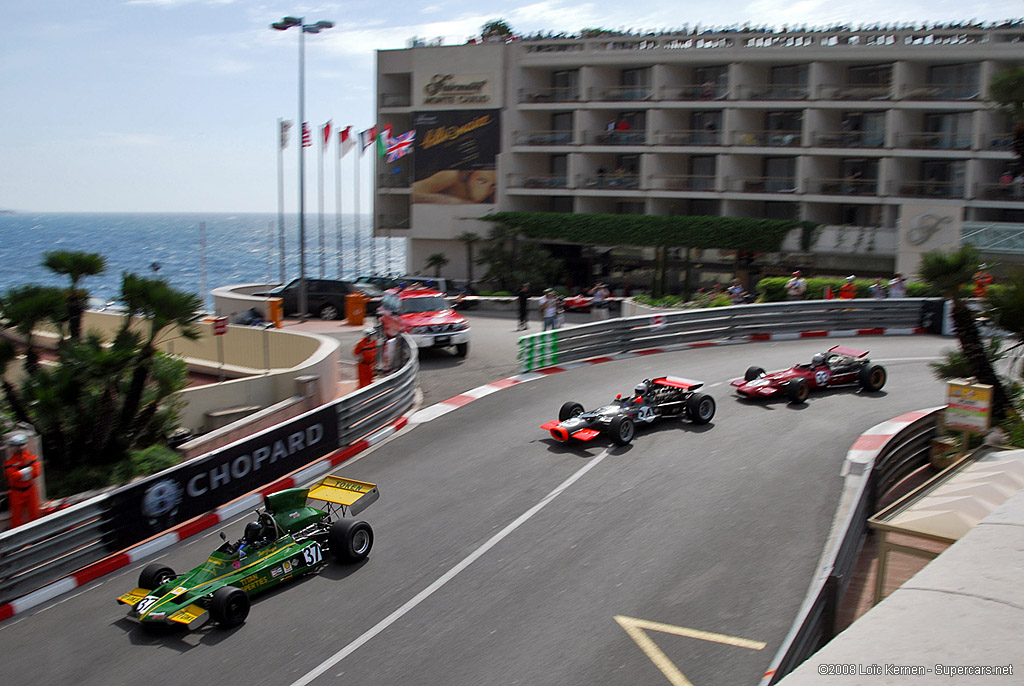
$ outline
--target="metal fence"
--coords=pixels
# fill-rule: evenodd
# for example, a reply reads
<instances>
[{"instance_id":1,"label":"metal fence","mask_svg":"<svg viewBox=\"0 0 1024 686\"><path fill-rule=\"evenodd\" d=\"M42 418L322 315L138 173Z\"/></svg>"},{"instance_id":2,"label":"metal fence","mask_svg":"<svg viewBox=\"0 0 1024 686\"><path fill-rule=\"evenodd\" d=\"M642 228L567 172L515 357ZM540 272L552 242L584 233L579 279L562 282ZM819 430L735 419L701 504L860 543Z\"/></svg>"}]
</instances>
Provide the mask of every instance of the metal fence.
<instances>
[{"instance_id":1,"label":"metal fence","mask_svg":"<svg viewBox=\"0 0 1024 686\"><path fill-rule=\"evenodd\" d=\"M147 517L137 513L126 513L123 503L133 500L124 496L130 489L139 490L139 484L130 484L0 535L0 604L10 602L157 533L147 526ZM296 456L306 464L390 425L413 405L419 367L416 344L404 334L398 349L403 362L397 371L364 388L319 408L316 412L331 411L330 418L338 426L327 433L333 438L317 445L315 450ZM259 445L267 441L267 431L221 449L225 454L222 469L232 471L248 465L243 483L245 491L256 490L278 478L275 472L251 469ZM217 456L201 456L146 479L159 486L190 481L180 475L195 471L197 463ZM203 502L211 510L238 496L228 488L214 489L204 487ZM291 425L300 426L310 418L308 413L273 428L274 432L287 434ZM165 486L163 491L146 491L164 498L175 489ZM288 465L289 471L305 465L294 463Z\"/></svg>"},{"instance_id":2,"label":"metal fence","mask_svg":"<svg viewBox=\"0 0 1024 686\"><path fill-rule=\"evenodd\" d=\"M701 341L728 339L756 340L778 335L820 331L856 333L873 330L914 329L920 326L924 304L938 299L906 298L804 301L743 305L697 309L605 320L590 324L527 335L519 339L518 359L521 372L569 362L639 350L668 347Z\"/></svg>"}]
</instances>

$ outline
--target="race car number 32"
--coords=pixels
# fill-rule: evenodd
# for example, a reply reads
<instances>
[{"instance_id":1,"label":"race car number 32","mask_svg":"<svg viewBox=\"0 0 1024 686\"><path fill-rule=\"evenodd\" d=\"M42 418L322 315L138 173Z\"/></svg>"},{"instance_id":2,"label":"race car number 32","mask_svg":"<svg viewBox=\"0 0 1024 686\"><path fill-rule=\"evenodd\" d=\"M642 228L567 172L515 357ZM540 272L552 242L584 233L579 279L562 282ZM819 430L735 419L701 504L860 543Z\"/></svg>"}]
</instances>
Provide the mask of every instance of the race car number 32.
<instances>
[{"instance_id":1,"label":"race car number 32","mask_svg":"<svg viewBox=\"0 0 1024 686\"><path fill-rule=\"evenodd\" d=\"M306 565L311 566L319 563L322 559L322 553L318 543L315 543L302 551L303 557Z\"/></svg>"}]
</instances>

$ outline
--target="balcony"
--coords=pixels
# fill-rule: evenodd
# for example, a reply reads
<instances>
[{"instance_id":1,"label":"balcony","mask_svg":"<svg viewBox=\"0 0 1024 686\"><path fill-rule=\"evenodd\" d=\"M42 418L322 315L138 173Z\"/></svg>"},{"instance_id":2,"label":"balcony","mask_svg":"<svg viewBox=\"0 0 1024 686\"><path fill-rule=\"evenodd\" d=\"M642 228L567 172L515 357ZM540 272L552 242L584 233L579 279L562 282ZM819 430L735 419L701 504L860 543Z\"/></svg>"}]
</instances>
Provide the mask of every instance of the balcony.
<instances>
[{"instance_id":1,"label":"balcony","mask_svg":"<svg viewBox=\"0 0 1024 686\"><path fill-rule=\"evenodd\" d=\"M951 101L976 100L980 98L980 87L976 85L961 85L952 84L948 85L926 85L920 86L904 85L901 91L901 98L905 100L934 101Z\"/></svg>"},{"instance_id":2,"label":"balcony","mask_svg":"<svg viewBox=\"0 0 1024 686\"><path fill-rule=\"evenodd\" d=\"M647 135L645 130L636 129L638 130L616 130L584 131L584 143L591 145L614 146L629 146L646 145Z\"/></svg>"},{"instance_id":3,"label":"balcony","mask_svg":"<svg viewBox=\"0 0 1024 686\"><path fill-rule=\"evenodd\" d=\"M885 146L885 133L881 131L841 131L817 131L810 134L815 147L835 148L880 148Z\"/></svg>"},{"instance_id":4,"label":"balcony","mask_svg":"<svg viewBox=\"0 0 1024 686\"><path fill-rule=\"evenodd\" d=\"M614 173L587 175L581 177L580 187L590 190L591 189L616 191L627 190L640 190L640 175L633 173L615 172Z\"/></svg>"},{"instance_id":5,"label":"balcony","mask_svg":"<svg viewBox=\"0 0 1024 686\"><path fill-rule=\"evenodd\" d=\"M507 183L509 188L538 189L565 189L569 186L567 177L563 175L541 174L509 174Z\"/></svg>"},{"instance_id":6,"label":"balcony","mask_svg":"<svg viewBox=\"0 0 1024 686\"><path fill-rule=\"evenodd\" d=\"M739 99L746 100L805 100L809 98L810 92L807 84L771 84L760 86L744 86L740 88L738 93Z\"/></svg>"},{"instance_id":7,"label":"balcony","mask_svg":"<svg viewBox=\"0 0 1024 686\"><path fill-rule=\"evenodd\" d=\"M549 87L545 88L524 88L519 90L518 96L520 104L543 103L552 103L571 102L578 101L580 97L578 88L572 87Z\"/></svg>"},{"instance_id":8,"label":"balcony","mask_svg":"<svg viewBox=\"0 0 1024 686\"><path fill-rule=\"evenodd\" d=\"M969 150L971 146L971 136L967 134L957 134L941 132L907 132L899 135L897 139L897 147L916 149L951 150Z\"/></svg>"},{"instance_id":9,"label":"balcony","mask_svg":"<svg viewBox=\"0 0 1024 686\"><path fill-rule=\"evenodd\" d=\"M983 142L983 149L991 151L1013 151L1013 135L1009 133L1004 134L989 134L990 138Z\"/></svg>"},{"instance_id":10,"label":"balcony","mask_svg":"<svg viewBox=\"0 0 1024 686\"><path fill-rule=\"evenodd\" d=\"M779 193L792 194L798 192L796 179L792 177L734 177L727 180L727 190L747 193Z\"/></svg>"},{"instance_id":11,"label":"balcony","mask_svg":"<svg viewBox=\"0 0 1024 686\"><path fill-rule=\"evenodd\" d=\"M801 132L780 130L773 131L759 130L750 130L746 131L731 131L731 138L734 145L745 146L776 147L799 147L801 143Z\"/></svg>"},{"instance_id":12,"label":"balcony","mask_svg":"<svg viewBox=\"0 0 1024 686\"><path fill-rule=\"evenodd\" d=\"M590 100L601 102L618 102L647 101L653 99L653 89L649 86L618 86L614 87L596 87L590 89Z\"/></svg>"},{"instance_id":13,"label":"balcony","mask_svg":"<svg viewBox=\"0 0 1024 686\"><path fill-rule=\"evenodd\" d=\"M655 190L686 191L693 192L716 192L716 177L712 175L650 175L648 179L648 190Z\"/></svg>"},{"instance_id":14,"label":"balcony","mask_svg":"<svg viewBox=\"0 0 1024 686\"><path fill-rule=\"evenodd\" d=\"M706 84L664 86L659 89L658 99L672 101L707 101L724 100L728 98L729 90L726 86Z\"/></svg>"},{"instance_id":15,"label":"balcony","mask_svg":"<svg viewBox=\"0 0 1024 686\"><path fill-rule=\"evenodd\" d=\"M805 192L826 195L865 196L876 196L878 185L877 179L857 178L852 177L840 178L817 178L805 179Z\"/></svg>"},{"instance_id":16,"label":"balcony","mask_svg":"<svg viewBox=\"0 0 1024 686\"><path fill-rule=\"evenodd\" d=\"M822 84L817 87L816 98L820 100L891 100L891 86L871 85L850 85Z\"/></svg>"},{"instance_id":17,"label":"balcony","mask_svg":"<svg viewBox=\"0 0 1024 686\"><path fill-rule=\"evenodd\" d=\"M411 107L411 96L407 93L383 93L379 95L379 107L386 108Z\"/></svg>"},{"instance_id":18,"label":"balcony","mask_svg":"<svg viewBox=\"0 0 1024 686\"><path fill-rule=\"evenodd\" d=\"M660 130L654 132L653 141L655 145L670 146L722 146L722 137L720 131L713 129L684 129L682 130Z\"/></svg>"},{"instance_id":19,"label":"balcony","mask_svg":"<svg viewBox=\"0 0 1024 686\"><path fill-rule=\"evenodd\" d=\"M957 182L929 180L925 181L899 182L894 195L902 197L925 197L929 198L962 199L965 195L964 184Z\"/></svg>"},{"instance_id":20,"label":"balcony","mask_svg":"<svg viewBox=\"0 0 1024 686\"><path fill-rule=\"evenodd\" d=\"M1003 201L1011 201L1020 202L1024 201L1024 185L1017 185L1013 183L1006 185L998 183L978 183L974 185L974 197L977 199Z\"/></svg>"},{"instance_id":21,"label":"balcony","mask_svg":"<svg viewBox=\"0 0 1024 686\"><path fill-rule=\"evenodd\" d=\"M533 145L537 146L556 145L568 145L573 143L573 136L572 131L556 130L550 131L543 131L513 132L513 145Z\"/></svg>"}]
</instances>

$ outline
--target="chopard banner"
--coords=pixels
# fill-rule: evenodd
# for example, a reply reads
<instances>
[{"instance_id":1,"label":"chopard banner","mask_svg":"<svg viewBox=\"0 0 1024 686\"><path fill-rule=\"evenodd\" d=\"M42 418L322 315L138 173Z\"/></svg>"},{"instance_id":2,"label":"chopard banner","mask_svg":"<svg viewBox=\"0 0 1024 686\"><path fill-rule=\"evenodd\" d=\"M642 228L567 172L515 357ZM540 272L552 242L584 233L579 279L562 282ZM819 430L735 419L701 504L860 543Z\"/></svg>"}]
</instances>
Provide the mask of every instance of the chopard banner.
<instances>
[{"instance_id":1,"label":"chopard banner","mask_svg":"<svg viewBox=\"0 0 1024 686\"><path fill-rule=\"evenodd\" d=\"M119 549L123 548L199 515L212 511L219 506L289 473L338 448L337 408L330 405L251 437L114 491L111 495L111 511L107 521L112 523L111 537Z\"/></svg>"},{"instance_id":2,"label":"chopard banner","mask_svg":"<svg viewBox=\"0 0 1024 686\"><path fill-rule=\"evenodd\" d=\"M475 105L487 105L491 103L492 97L491 78L485 74L434 74L422 88L421 99L421 105L426 106Z\"/></svg>"}]
</instances>

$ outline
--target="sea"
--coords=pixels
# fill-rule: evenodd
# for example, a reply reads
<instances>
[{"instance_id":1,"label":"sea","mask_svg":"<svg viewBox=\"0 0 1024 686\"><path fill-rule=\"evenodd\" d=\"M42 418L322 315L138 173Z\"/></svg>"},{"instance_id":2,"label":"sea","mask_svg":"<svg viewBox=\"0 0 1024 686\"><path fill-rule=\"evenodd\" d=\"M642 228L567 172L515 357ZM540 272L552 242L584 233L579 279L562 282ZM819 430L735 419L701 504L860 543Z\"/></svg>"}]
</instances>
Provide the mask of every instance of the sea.
<instances>
[{"instance_id":1,"label":"sea","mask_svg":"<svg viewBox=\"0 0 1024 686\"><path fill-rule=\"evenodd\" d=\"M45 253L58 250L98 253L106 258L106 272L83 279L82 285L94 299L117 300L123 272L164 279L177 289L202 295L208 307L212 305L211 289L232 284L281 284L282 256L277 213L52 213L4 212L0 214L0 294L13 287L28 284L67 286L68 277L54 274L42 266ZM405 238L371 237L372 215L359 215L359 247L356 251L356 215L342 215L342 238L339 252L334 214L324 216L322 236L319 215L305 216L306 278L349 279L365 275L400 275L405 273ZM296 214L284 217L284 282L299 277L299 234Z\"/></svg>"}]
</instances>

